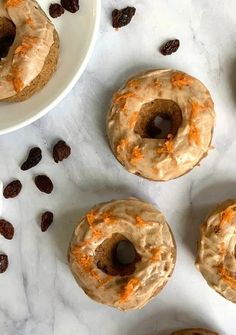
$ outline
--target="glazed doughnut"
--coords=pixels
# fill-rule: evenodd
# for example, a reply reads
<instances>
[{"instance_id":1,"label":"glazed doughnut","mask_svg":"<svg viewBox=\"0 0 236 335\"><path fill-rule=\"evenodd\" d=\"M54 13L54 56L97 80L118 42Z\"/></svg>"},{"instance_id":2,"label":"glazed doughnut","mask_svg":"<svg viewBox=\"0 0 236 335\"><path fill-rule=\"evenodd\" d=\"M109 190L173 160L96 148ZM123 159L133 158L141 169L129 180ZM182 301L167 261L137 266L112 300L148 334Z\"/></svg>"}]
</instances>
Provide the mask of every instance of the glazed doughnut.
<instances>
[{"instance_id":1,"label":"glazed doughnut","mask_svg":"<svg viewBox=\"0 0 236 335\"><path fill-rule=\"evenodd\" d=\"M175 332L170 334L171 335L219 335L218 333L208 330L200 328L193 328L189 329L186 329L178 331Z\"/></svg>"},{"instance_id":2,"label":"glazed doughnut","mask_svg":"<svg viewBox=\"0 0 236 335\"><path fill-rule=\"evenodd\" d=\"M209 285L225 298L235 303L236 303L236 199L232 200L228 200L224 202L215 209L210 214L202 225L201 228L201 236L198 245L198 252L196 262L197 267Z\"/></svg>"},{"instance_id":3,"label":"glazed doughnut","mask_svg":"<svg viewBox=\"0 0 236 335\"><path fill-rule=\"evenodd\" d=\"M35 0L0 0L0 38L4 38L5 42L10 37L12 43L7 55L0 59L0 101L7 101L12 102L25 100L41 89L49 80L56 68L59 51L59 39L53 25Z\"/></svg>"},{"instance_id":4,"label":"glazed doughnut","mask_svg":"<svg viewBox=\"0 0 236 335\"><path fill-rule=\"evenodd\" d=\"M107 116L107 134L112 151L120 163L130 172L152 180L165 181L181 176L191 170L207 154L211 144L215 117L214 105L209 92L203 84L198 80L182 72L171 70L153 70L138 75L128 80L122 88L114 94L111 106ZM165 134L154 124L157 117L170 121L169 133Z\"/></svg>"},{"instance_id":5,"label":"glazed doughnut","mask_svg":"<svg viewBox=\"0 0 236 335\"><path fill-rule=\"evenodd\" d=\"M174 269L176 258L176 250L174 238L163 214L152 205L134 198L123 199L100 204L96 206L83 218L75 229L69 249L69 263L73 274L78 283L87 295L98 302L115 307L123 311L141 308L163 288L169 279ZM124 249L124 245L131 247L131 255ZM123 260L117 257L118 250L123 254Z\"/></svg>"}]
</instances>

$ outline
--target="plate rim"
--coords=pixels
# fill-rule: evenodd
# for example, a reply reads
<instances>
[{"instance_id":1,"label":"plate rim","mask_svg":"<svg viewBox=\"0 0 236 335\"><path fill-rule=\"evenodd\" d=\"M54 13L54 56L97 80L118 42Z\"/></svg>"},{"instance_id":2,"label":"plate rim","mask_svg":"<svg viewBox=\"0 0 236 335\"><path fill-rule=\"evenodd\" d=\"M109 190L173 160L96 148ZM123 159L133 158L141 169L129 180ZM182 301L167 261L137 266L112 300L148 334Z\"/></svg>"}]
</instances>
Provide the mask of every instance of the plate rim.
<instances>
[{"instance_id":1,"label":"plate rim","mask_svg":"<svg viewBox=\"0 0 236 335\"><path fill-rule=\"evenodd\" d=\"M35 122L44 116L48 113L59 104L72 89L78 81L85 70L91 57L95 44L99 29L100 24L101 10L101 0L96 0L96 9L95 20L93 29L90 43L84 58L79 68L74 75L68 84L56 98L39 112L35 115L32 116L26 120L22 121L15 125L10 126L0 130L0 136L6 134L10 133L23 128Z\"/></svg>"}]
</instances>

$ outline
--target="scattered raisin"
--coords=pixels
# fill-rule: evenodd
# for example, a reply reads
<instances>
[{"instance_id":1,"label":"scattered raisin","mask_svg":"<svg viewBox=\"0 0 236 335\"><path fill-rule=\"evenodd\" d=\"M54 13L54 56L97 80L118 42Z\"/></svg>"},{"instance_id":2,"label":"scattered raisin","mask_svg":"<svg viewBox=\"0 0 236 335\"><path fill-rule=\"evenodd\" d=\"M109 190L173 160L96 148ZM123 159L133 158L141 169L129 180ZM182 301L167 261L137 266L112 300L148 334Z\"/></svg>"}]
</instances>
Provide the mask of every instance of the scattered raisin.
<instances>
[{"instance_id":1,"label":"scattered raisin","mask_svg":"<svg viewBox=\"0 0 236 335\"><path fill-rule=\"evenodd\" d=\"M14 229L13 225L9 222L3 219L1 219L0 222L0 234L5 238L9 240L11 240L13 238L14 234Z\"/></svg>"},{"instance_id":2,"label":"scattered raisin","mask_svg":"<svg viewBox=\"0 0 236 335\"><path fill-rule=\"evenodd\" d=\"M40 148L39 147L35 147L31 149L29 153L26 161L22 164L21 169L22 170L24 171L29 169L35 166L41 161L42 157L42 153Z\"/></svg>"},{"instance_id":3,"label":"scattered raisin","mask_svg":"<svg viewBox=\"0 0 236 335\"><path fill-rule=\"evenodd\" d=\"M55 145L53 149L53 157L55 162L58 163L58 162L63 160L69 157L71 153L71 148L67 145L65 141L59 140Z\"/></svg>"},{"instance_id":4,"label":"scattered raisin","mask_svg":"<svg viewBox=\"0 0 236 335\"><path fill-rule=\"evenodd\" d=\"M50 4L49 9L49 13L52 18L56 18L62 16L60 15L64 14L64 9L60 4L52 3L54 4Z\"/></svg>"},{"instance_id":5,"label":"scattered raisin","mask_svg":"<svg viewBox=\"0 0 236 335\"><path fill-rule=\"evenodd\" d=\"M166 56L167 55L171 55L171 54L176 52L178 49L180 45L180 41L177 39L173 39L175 40L171 40L165 43L160 49L161 54Z\"/></svg>"},{"instance_id":6,"label":"scattered raisin","mask_svg":"<svg viewBox=\"0 0 236 335\"><path fill-rule=\"evenodd\" d=\"M115 28L119 28L128 25L131 21L136 12L136 8L134 7L127 7L121 10L115 9L112 11L112 26Z\"/></svg>"},{"instance_id":7,"label":"scattered raisin","mask_svg":"<svg viewBox=\"0 0 236 335\"><path fill-rule=\"evenodd\" d=\"M63 8L72 13L74 13L78 11L80 7L79 4L79 0L61 0L61 4Z\"/></svg>"},{"instance_id":8,"label":"scattered raisin","mask_svg":"<svg viewBox=\"0 0 236 335\"><path fill-rule=\"evenodd\" d=\"M6 199L10 198L14 198L21 192L22 186L21 182L18 180L14 180L5 187L3 191L3 195Z\"/></svg>"},{"instance_id":9,"label":"scattered raisin","mask_svg":"<svg viewBox=\"0 0 236 335\"><path fill-rule=\"evenodd\" d=\"M4 254L0 254L0 273L3 273L7 270L8 266L8 256Z\"/></svg>"},{"instance_id":10,"label":"scattered raisin","mask_svg":"<svg viewBox=\"0 0 236 335\"><path fill-rule=\"evenodd\" d=\"M47 230L52 223L53 221L53 217L54 217L52 212L48 211L47 211L43 213L41 219L41 231L43 232L47 231Z\"/></svg>"},{"instance_id":11,"label":"scattered raisin","mask_svg":"<svg viewBox=\"0 0 236 335\"><path fill-rule=\"evenodd\" d=\"M35 183L38 189L42 192L49 194L52 192L53 188L53 184L51 180L48 176L44 175L39 175L35 177Z\"/></svg>"}]
</instances>

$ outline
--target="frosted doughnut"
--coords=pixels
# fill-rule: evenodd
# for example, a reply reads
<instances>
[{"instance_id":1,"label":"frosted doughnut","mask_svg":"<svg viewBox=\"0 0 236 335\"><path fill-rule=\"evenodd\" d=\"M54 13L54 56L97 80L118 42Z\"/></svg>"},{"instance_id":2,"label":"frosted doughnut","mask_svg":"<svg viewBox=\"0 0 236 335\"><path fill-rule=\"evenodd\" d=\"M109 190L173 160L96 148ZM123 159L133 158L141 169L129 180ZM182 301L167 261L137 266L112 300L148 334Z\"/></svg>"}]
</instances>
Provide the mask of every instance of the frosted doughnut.
<instances>
[{"instance_id":1,"label":"frosted doughnut","mask_svg":"<svg viewBox=\"0 0 236 335\"><path fill-rule=\"evenodd\" d=\"M163 181L178 177L190 171L206 155L211 146L215 115L213 102L209 92L200 81L182 72L174 70L152 70L138 75L128 80L120 90L114 94L111 106L107 116L107 134L112 151L120 163L130 172L152 180ZM160 129L153 124L157 116L171 120L170 132L160 139Z\"/></svg>"},{"instance_id":2,"label":"frosted doughnut","mask_svg":"<svg viewBox=\"0 0 236 335\"><path fill-rule=\"evenodd\" d=\"M201 236L198 245L198 252L196 262L196 266L211 287L225 298L235 303L236 303L236 199L225 201L210 213L201 227Z\"/></svg>"},{"instance_id":3,"label":"frosted doughnut","mask_svg":"<svg viewBox=\"0 0 236 335\"><path fill-rule=\"evenodd\" d=\"M174 238L168 225L162 213L152 205L134 198L130 198L123 200L117 200L97 205L83 218L75 229L69 249L69 263L73 274L78 283L87 295L98 302L115 307L124 311L143 307L149 300L159 293L162 288L166 285L173 271L176 258L176 251ZM132 258L128 263L118 260L115 256L120 244L120 243L133 245Z\"/></svg>"}]
</instances>

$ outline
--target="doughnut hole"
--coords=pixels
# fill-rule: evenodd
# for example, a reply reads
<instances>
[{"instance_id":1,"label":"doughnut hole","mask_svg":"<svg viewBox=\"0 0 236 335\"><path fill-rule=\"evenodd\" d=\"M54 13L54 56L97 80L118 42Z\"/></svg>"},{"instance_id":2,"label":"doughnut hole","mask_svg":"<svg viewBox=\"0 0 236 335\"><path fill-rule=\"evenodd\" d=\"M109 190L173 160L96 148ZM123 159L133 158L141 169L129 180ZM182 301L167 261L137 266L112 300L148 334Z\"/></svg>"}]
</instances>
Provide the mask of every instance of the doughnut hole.
<instances>
[{"instance_id":1,"label":"doughnut hole","mask_svg":"<svg viewBox=\"0 0 236 335\"><path fill-rule=\"evenodd\" d=\"M105 273L114 276L125 276L130 275L134 273L136 268L136 263L140 261L141 259L140 255L137 252L133 244L123 235L118 233L114 233L111 238L107 239L96 248L95 253L95 260L97 267Z\"/></svg>"},{"instance_id":2,"label":"doughnut hole","mask_svg":"<svg viewBox=\"0 0 236 335\"><path fill-rule=\"evenodd\" d=\"M180 108L178 104L171 100L157 99L143 105L139 113L137 121L134 130L135 133L139 134L142 138L163 139L167 139L168 135L175 137L182 122L182 113Z\"/></svg>"},{"instance_id":3,"label":"doughnut hole","mask_svg":"<svg viewBox=\"0 0 236 335\"><path fill-rule=\"evenodd\" d=\"M6 18L2 17L1 19L0 17L0 61L3 57L4 59L8 54L10 46L13 44L15 38L16 32L16 28L13 22Z\"/></svg>"}]
</instances>

